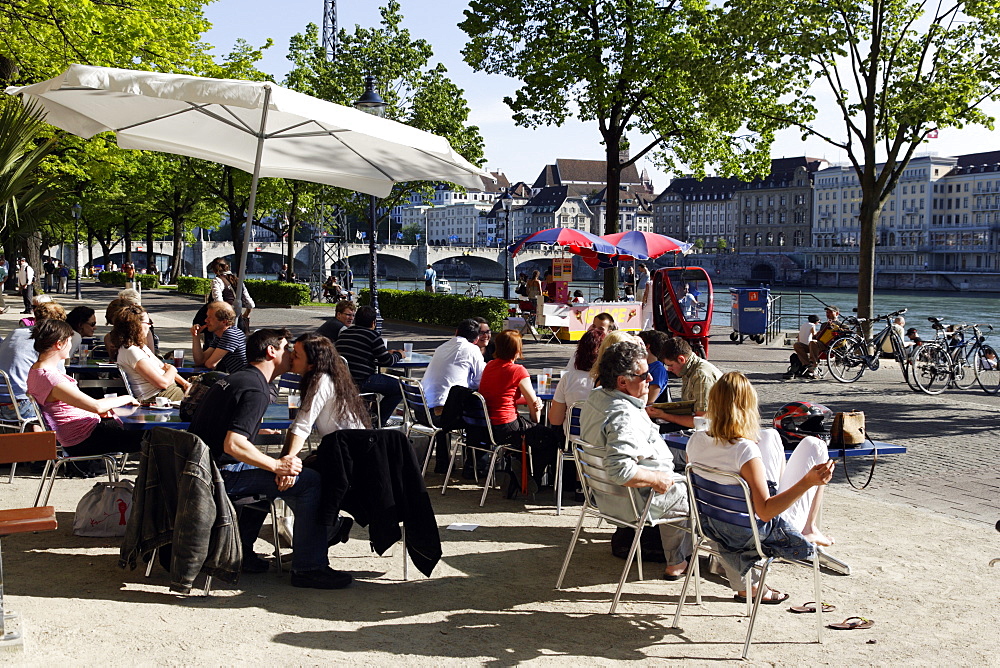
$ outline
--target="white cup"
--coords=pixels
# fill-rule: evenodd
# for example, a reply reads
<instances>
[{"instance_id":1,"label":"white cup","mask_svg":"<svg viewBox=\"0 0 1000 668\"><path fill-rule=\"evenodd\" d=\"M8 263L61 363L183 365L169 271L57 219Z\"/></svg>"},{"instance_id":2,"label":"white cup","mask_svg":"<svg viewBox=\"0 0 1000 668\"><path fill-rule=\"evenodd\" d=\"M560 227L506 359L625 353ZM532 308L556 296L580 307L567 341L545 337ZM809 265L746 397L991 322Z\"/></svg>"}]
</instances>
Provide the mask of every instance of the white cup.
<instances>
[{"instance_id":1,"label":"white cup","mask_svg":"<svg viewBox=\"0 0 1000 668\"><path fill-rule=\"evenodd\" d=\"M543 368L542 372L547 378L551 378L553 374L553 369L551 368Z\"/></svg>"},{"instance_id":2,"label":"white cup","mask_svg":"<svg viewBox=\"0 0 1000 668\"><path fill-rule=\"evenodd\" d=\"M412 356L413 348L413 344L409 342L403 344L404 353L406 359L410 359Z\"/></svg>"},{"instance_id":3,"label":"white cup","mask_svg":"<svg viewBox=\"0 0 1000 668\"><path fill-rule=\"evenodd\" d=\"M159 396L155 398L155 403L157 407L168 407L170 404L170 400L166 397Z\"/></svg>"},{"instance_id":4,"label":"white cup","mask_svg":"<svg viewBox=\"0 0 1000 668\"><path fill-rule=\"evenodd\" d=\"M549 376L544 373L540 373L537 377L537 387L539 392L546 392L548 384Z\"/></svg>"}]
</instances>

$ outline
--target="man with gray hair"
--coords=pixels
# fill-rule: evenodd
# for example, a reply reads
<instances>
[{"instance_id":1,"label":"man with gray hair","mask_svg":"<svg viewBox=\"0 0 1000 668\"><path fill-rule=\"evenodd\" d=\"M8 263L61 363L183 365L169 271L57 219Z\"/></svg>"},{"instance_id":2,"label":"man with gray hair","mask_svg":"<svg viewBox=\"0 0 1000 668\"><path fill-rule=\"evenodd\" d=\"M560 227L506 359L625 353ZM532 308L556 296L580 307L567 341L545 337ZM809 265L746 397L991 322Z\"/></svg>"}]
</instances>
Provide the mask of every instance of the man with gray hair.
<instances>
[{"instance_id":1,"label":"man with gray hair","mask_svg":"<svg viewBox=\"0 0 1000 668\"><path fill-rule=\"evenodd\" d=\"M234 373L247 366L246 345L246 335L236 327L236 313L228 303L219 301L210 303L206 315L205 325L193 325L190 332L192 337L192 352L195 364L227 373ZM210 332L203 346L200 334L205 331Z\"/></svg>"},{"instance_id":2,"label":"man with gray hair","mask_svg":"<svg viewBox=\"0 0 1000 668\"><path fill-rule=\"evenodd\" d=\"M651 520L688 517L687 492L682 476L674 473L673 458L658 429L644 410L650 378L645 348L632 341L611 344L601 359L598 369L599 388L592 391L581 414L581 436L598 454L603 455L604 465L611 480L618 484L638 489L645 503L651 491L654 495L650 510ZM667 564L663 579L676 580L684 575L691 550L690 534L678 525L661 525L659 529ZM625 517L632 513L631 504L623 503L620 507L600 507L603 513ZM608 498L605 505L617 500Z\"/></svg>"}]
</instances>

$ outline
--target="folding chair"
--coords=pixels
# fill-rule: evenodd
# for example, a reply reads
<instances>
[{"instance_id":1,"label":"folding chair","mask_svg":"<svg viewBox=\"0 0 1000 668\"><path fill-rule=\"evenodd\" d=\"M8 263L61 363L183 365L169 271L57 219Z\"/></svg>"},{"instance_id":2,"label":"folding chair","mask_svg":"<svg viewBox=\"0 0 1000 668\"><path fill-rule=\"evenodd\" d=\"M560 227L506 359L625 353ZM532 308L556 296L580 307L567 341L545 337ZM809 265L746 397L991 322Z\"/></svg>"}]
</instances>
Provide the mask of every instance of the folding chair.
<instances>
[{"instance_id":1,"label":"folding chair","mask_svg":"<svg viewBox=\"0 0 1000 668\"><path fill-rule=\"evenodd\" d=\"M59 454L47 462L40 480L34 503L35 507L47 503L60 468L71 462L104 460L109 482L118 482L121 468L123 468L126 454L121 452L96 455L74 456L68 455L63 447L59 444ZM39 417L40 423L47 431L55 433L55 429L49 424L34 398L29 395L35 414Z\"/></svg>"},{"instance_id":2,"label":"folding chair","mask_svg":"<svg viewBox=\"0 0 1000 668\"><path fill-rule=\"evenodd\" d=\"M604 466L603 448L597 448L577 437L571 437L574 445L580 481L584 494L584 502L577 525L570 543L555 588L561 589L571 559L581 532L584 520L588 515L606 521L615 526L633 528L635 535L608 614L614 614L633 561L637 563L638 579L643 580L641 551L638 549L643 529L670 523L690 532L683 524L689 520L689 516L667 519L650 519L649 512L654 495L650 493L648 499L644 501L637 489L623 486L611 481ZM602 510L600 505L605 505L607 510Z\"/></svg>"},{"instance_id":3,"label":"folding chair","mask_svg":"<svg viewBox=\"0 0 1000 668\"><path fill-rule=\"evenodd\" d=\"M0 464L47 460L50 462L57 457L55 435L50 432L32 432L28 433L0 435ZM54 506L36 507L0 510L0 539L13 534L54 530L58 527ZM3 581L2 546L0 546L0 650L17 648L23 644L21 629L8 629L7 624L18 619L18 613L8 612L5 607Z\"/></svg>"},{"instance_id":4,"label":"folding chair","mask_svg":"<svg viewBox=\"0 0 1000 668\"><path fill-rule=\"evenodd\" d=\"M814 550L811 564L808 562L766 555L760 541L759 528L765 524L757 518L753 510L750 488L740 475L690 463L686 468L689 496L694 518L693 528L695 541L689 567L671 628L678 627L689 583L693 574L697 579L696 567L699 551L722 558L720 551L709 546L706 542L711 540L703 531L702 518L709 517L715 521L751 529L754 542L754 547L761 560L752 567L760 573L757 593L753 598L752 608L748 597L748 612L750 619L741 658L747 658L752 638L756 616L764 594L767 590L766 577L773 562L778 561L812 568L814 575L814 598L816 602L817 642L823 643L823 621L819 549ZM733 482L724 484L708 479L705 475L713 475ZM749 578L747 578L747 592L751 592Z\"/></svg>"},{"instance_id":5,"label":"folding chair","mask_svg":"<svg viewBox=\"0 0 1000 668\"><path fill-rule=\"evenodd\" d=\"M30 424L38 424L38 418L25 416L21 414L19 403L15 396L7 373L0 369L0 406L10 407L16 419L10 420L0 419L0 430L16 432L25 432ZM8 483L13 483L17 463L12 461Z\"/></svg>"},{"instance_id":6,"label":"folding chair","mask_svg":"<svg viewBox=\"0 0 1000 668\"><path fill-rule=\"evenodd\" d=\"M442 488L442 496L445 492L460 449L464 447L477 451L492 453L490 463L484 485L480 506L484 505L487 494L493 481L497 458L505 451L521 455L521 448L506 444L498 444L494 437L485 399L480 393L474 392L466 403L462 418L465 425L465 434L464 443L460 442L453 445L449 465ZM530 459L530 447L524 455Z\"/></svg>"},{"instance_id":7,"label":"folding chair","mask_svg":"<svg viewBox=\"0 0 1000 668\"><path fill-rule=\"evenodd\" d=\"M557 515L561 515L561 505L564 470L564 459L573 458L573 442L571 438L580 436L581 425L580 418L582 408L586 402L576 402L571 406L564 423L565 437L563 447L557 451L555 479L555 490Z\"/></svg>"},{"instance_id":8,"label":"folding chair","mask_svg":"<svg viewBox=\"0 0 1000 668\"><path fill-rule=\"evenodd\" d=\"M431 455L434 449L436 437L443 430L434 424L432 412L427 404L420 382L414 379L402 377L399 380L403 398L405 420L404 421L406 438L410 438L412 432L417 431L429 437L428 446L422 468L422 475L426 475L426 473Z\"/></svg>"}]
</instances>

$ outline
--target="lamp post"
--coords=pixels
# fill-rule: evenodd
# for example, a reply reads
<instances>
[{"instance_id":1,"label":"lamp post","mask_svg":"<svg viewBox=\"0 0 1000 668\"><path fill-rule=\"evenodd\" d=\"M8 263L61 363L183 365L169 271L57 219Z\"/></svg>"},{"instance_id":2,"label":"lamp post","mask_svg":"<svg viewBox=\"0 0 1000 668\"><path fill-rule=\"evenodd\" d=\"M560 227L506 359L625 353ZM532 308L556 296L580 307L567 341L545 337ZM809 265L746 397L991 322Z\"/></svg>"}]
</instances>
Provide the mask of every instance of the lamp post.
<instances>
[{"instance_id":1,"label":"lamp post","mask_svg":"<svg viewBox=\"0 0 1000 668\"><path fill-rule=\"evenodd\" d=\"M369 206L369 264L370 302L376 313L376 330L381 334L382 319L379 308L377 290L377 262L376 229L377 202L375 195L370 195ZM365 90L361 97L354 104L354 108L379 117L384 117L387 104L374 89L375 77L369 74L365 79Z\"/></svg>"},{"instance_id":2,"label":"lamp post","mask_svg":"<svg viewBox=\"0 0 1000 668\"><path fill-rule=\"evenodd\" d=\"M71 207L71 212L74 219L75 227L74 269L75 271L75 296L77 300L81 299L80 273L79 260L79 226L82 210L82 205L78 202Z\"/></svg>"},{"instance_id":3,"label":"lamp post","mask_svg":"<svg viewBox=\"0 0 1000 668\"><path fill-rule=\"evenodd\" d=\"M504 295L504 300L510 300L511 296L510 291L510 263L511 257L510 246L512 242L511 231L511 210L513 203L513 199L509 191L505 191L500 199L501 206L505 213L505 221L506 225L505 240L506 245L505 260Z\"/></svg>"}]
</instances>

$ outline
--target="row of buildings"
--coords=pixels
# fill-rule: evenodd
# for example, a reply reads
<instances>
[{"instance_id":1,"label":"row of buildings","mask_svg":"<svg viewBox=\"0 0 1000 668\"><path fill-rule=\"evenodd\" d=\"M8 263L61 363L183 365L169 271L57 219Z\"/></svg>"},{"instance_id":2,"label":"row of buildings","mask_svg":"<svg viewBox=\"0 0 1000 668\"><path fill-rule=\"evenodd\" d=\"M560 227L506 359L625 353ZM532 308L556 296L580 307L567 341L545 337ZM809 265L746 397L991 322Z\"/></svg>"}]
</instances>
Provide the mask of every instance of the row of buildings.
<instances>
[{"instance_id":1,"label":"row of buildings","mask_svg":"<svg viewBox=\"0 0 1000 668\"><path fill-rule=\"evenodd\" d=\"M658 195L646 174L631 166L622 171L619 229L657 232L694 244L702 252L784 256L791 259L801 273L856 273L860 238L859 213L862 191L852 167L831 165L821 158L800 157L773 159L770 175L750 182L729 178L676 178ZM883 209L877 228L877 269L887 272L945 272L992 273L1000 270L1000 151L947 157L925 156L912 159ZM510 182L503 173L496 173L497 183L485 183L482 191L457 192L441 187L430 202L415 200L393 211L393 224L421 229L421 238L434 245L501 246L523 234L561 225L603 234L606 205L605 169L602 161L560 159L544 168L533 183ZM509 217L499 204L499 195L509 191L514 201Z\"/></svg>"}]
</instances>

